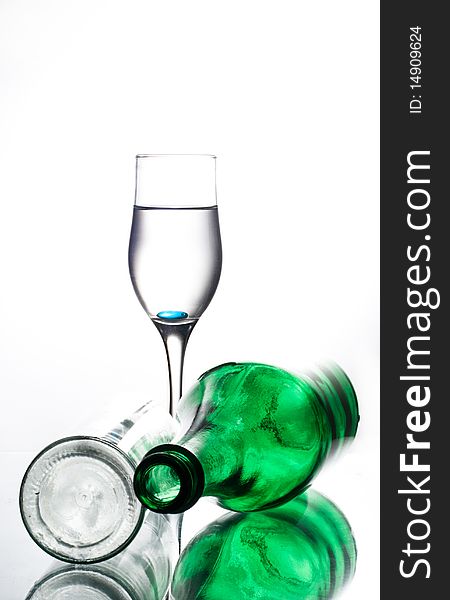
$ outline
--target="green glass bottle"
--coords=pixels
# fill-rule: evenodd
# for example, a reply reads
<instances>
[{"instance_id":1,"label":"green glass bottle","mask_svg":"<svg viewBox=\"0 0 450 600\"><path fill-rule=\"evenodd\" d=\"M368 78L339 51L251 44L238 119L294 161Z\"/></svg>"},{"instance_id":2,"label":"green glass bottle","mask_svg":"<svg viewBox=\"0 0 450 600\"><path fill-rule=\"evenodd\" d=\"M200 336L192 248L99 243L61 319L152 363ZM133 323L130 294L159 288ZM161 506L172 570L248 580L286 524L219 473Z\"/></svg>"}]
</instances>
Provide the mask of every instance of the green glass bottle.
<instances>
[{"instance_id":1,"label":"green glass bottle","mask_svg":"<svg viewBox=\"0 0 450 600\"><path fill-rule=\"evenodd\" d=\"M248 514L229 514L213 523L197 535L183 551L175 570L171 589L173 600L221 600L225 598L245 600L322 600L334 597L353 576L356 564L356 547L349 523L337 507L325 497L311 489L300 496L279 508Z\"/></svg>"},{"instance_id":2,"label":"green glass bottle","mask_svg":"<svg viewBox=\"0 0 450 600\"><path fill-rule=\"evenodd\" d=\"M253 363L228 363L205 372L180 402L177 416L182 428L176 442L157 446L147 453L135 471L134 484L136 495L144 505L155 512L176 513L186 511L202 496L215 496L223 507L236 511L253 511L274 507L291 499L307 488L327 456L355 436L359 417L356 396L350 380L338 365L318 367L315 371L297 376L276 367Z\"/></svg>"}]
</instances>

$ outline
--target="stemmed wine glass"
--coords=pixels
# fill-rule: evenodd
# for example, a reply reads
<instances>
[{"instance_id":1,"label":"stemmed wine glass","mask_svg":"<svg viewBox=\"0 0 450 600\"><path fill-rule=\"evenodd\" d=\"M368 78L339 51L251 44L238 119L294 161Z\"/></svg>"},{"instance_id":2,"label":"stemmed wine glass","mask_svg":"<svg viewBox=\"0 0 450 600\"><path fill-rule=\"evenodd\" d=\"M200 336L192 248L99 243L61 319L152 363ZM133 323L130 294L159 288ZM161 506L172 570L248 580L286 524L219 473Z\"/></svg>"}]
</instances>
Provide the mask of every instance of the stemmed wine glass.
<instances>
[{"instance_id":1,"label":"stemmed wine glass","mask_svg":"<svg viewBox=\"0 0 450 600\"><path fill-rule=\"evenodd\" d=\"M181 396L184 358L187 342L194 327L213 297L219 281L222 263L222 253L216 194L216 157L212 155L164 155L142 154L136 156L136 177L135 200L129 250L129 270L135 292L142 306L157 328L163 340L167 356L170 390L168 410L173 416L175 404ZM182 515L176 515L171 520L177 532L179 552L181 548Z\"/></svg>"},{"instance_id":2,"label":"stemmed wine glass","mask_svg":"<svg viewBox=\"0 0 450 600\"><path fill-rule=\"evenodd\" d=\"M164 342L168 363L170 386L169 411L173 415L175 404L182 394L182 377L185 349L192 330L214 295L221 274L222 254L216 195L215 155L186 154L160 155L142 154L136 156L136 187L133 219L129 249L129 268L134 290L142 306L157 328Z\"/></svg>"}]
</instances>

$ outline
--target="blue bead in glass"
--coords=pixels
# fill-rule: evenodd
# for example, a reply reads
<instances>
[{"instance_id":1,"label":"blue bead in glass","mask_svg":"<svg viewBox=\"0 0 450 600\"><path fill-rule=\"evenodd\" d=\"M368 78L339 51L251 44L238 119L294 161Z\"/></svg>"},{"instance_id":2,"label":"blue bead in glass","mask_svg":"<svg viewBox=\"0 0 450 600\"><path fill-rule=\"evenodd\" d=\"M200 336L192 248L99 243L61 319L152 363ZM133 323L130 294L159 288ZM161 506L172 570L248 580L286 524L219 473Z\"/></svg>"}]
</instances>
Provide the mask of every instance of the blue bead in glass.
<instances>
[{"instance_id":1,"label":"blue bead in glass","mask_svg":"<svg viewBox=\"0 0 450 600\"><path fill-rule=\"evenodd\" d=\"M188 313L187 313L183 311L160 311L156 316L161 319L168 320L173 320L184 319L188 317Z\"/></svg>"}]
</instances>

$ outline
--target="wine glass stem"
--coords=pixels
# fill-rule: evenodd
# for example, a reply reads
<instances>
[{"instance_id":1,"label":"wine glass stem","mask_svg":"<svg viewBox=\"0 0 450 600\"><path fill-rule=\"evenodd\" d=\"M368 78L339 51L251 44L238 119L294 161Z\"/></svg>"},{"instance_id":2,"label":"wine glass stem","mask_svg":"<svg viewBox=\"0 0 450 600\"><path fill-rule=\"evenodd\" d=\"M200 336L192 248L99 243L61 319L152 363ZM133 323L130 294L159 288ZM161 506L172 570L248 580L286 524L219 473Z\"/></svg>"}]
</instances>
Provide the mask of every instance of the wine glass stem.
<instances>
[{"instance_id":1,"label":"wine glass stem","mask_svg":"<svg viewBox=\"0 0 450 600\"><path fill-rule=\"evenodd\" d=\"M184 360L185 351L189 337L195 324L195 323L177 324L178 325L155 323L162 337L166 352L168 365L170 390L169 399L169 411L172 416L174 414L176 405L182 394L182 383Z\"/></svg>"},{"instance_id":2,"label":"wine glass stem","mask_svg":"<svg viewBox=\"0 0 450 600\"><path fill-rule=\"evenodd\" d=\"M179 324L175 325L158 323L154 322L163 340L166 352L168 365L170 390L169 401L169 412L173 416L175 407L182 394L182 383L184 360L186 346L195 323ZM178 543L178 554L181 554L181 538L183 515L178 513L177 515L169 515L169 519L175 531ZM164 600L170 600L170 592L169 592Z\"/></svg>"}]
</instances>

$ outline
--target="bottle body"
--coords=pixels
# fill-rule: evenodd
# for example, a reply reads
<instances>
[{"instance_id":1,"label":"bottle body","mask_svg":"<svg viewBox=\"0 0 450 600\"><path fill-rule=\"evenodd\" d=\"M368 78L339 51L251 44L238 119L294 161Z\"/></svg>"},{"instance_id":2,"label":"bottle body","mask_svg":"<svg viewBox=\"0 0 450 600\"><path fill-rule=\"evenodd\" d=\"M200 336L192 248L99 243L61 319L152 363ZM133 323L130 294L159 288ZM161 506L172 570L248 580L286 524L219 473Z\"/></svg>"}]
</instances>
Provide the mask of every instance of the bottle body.
<instances>
[{"instance_id":1,"label":"bottle body","mask_svg":"<svg viewBox=\"0 0 450 600\"><path fill-rule=\"evenodd\" d=\"M339 509L329 500L313 490L309 490L300 496L278 508L251 514L229 514L208 526L193 539L184 550L175 570L172 586L173 600L216 600L227 598L278 600L321 600L334 597L353 576L356 564L356 548L350 525Z\"/></svg>"},{"instance_id":2,"label":"bottle body","mask_svg":"<svg viewBox=\"0 0 450 600\"><path fill-rule=\"evenodd\" d=\"M266 509L287 501L306 489L333 447L341 445L344 438L352 438L356 431L358 416L356 396L348 378L338 366L322 367L315 373L297 376L276 367L254 363L229 363L211 370L204 374L181 400L178 411L181 430L176 440L169 447L152 449L137 468L135 475L135 490L138 497L150 509L165 512L172 512L171 501L159 503L152 501L160 486L171 490L171 496L177 510L186 510L200 495L215 496L224 508L243 512ZM184 484L189 478L194 480L195 492L185 494ZM167 459L163 468L158 466L158 460ZM189 496L187 504L179 500Z\"/></svg>"}]
</instances>

